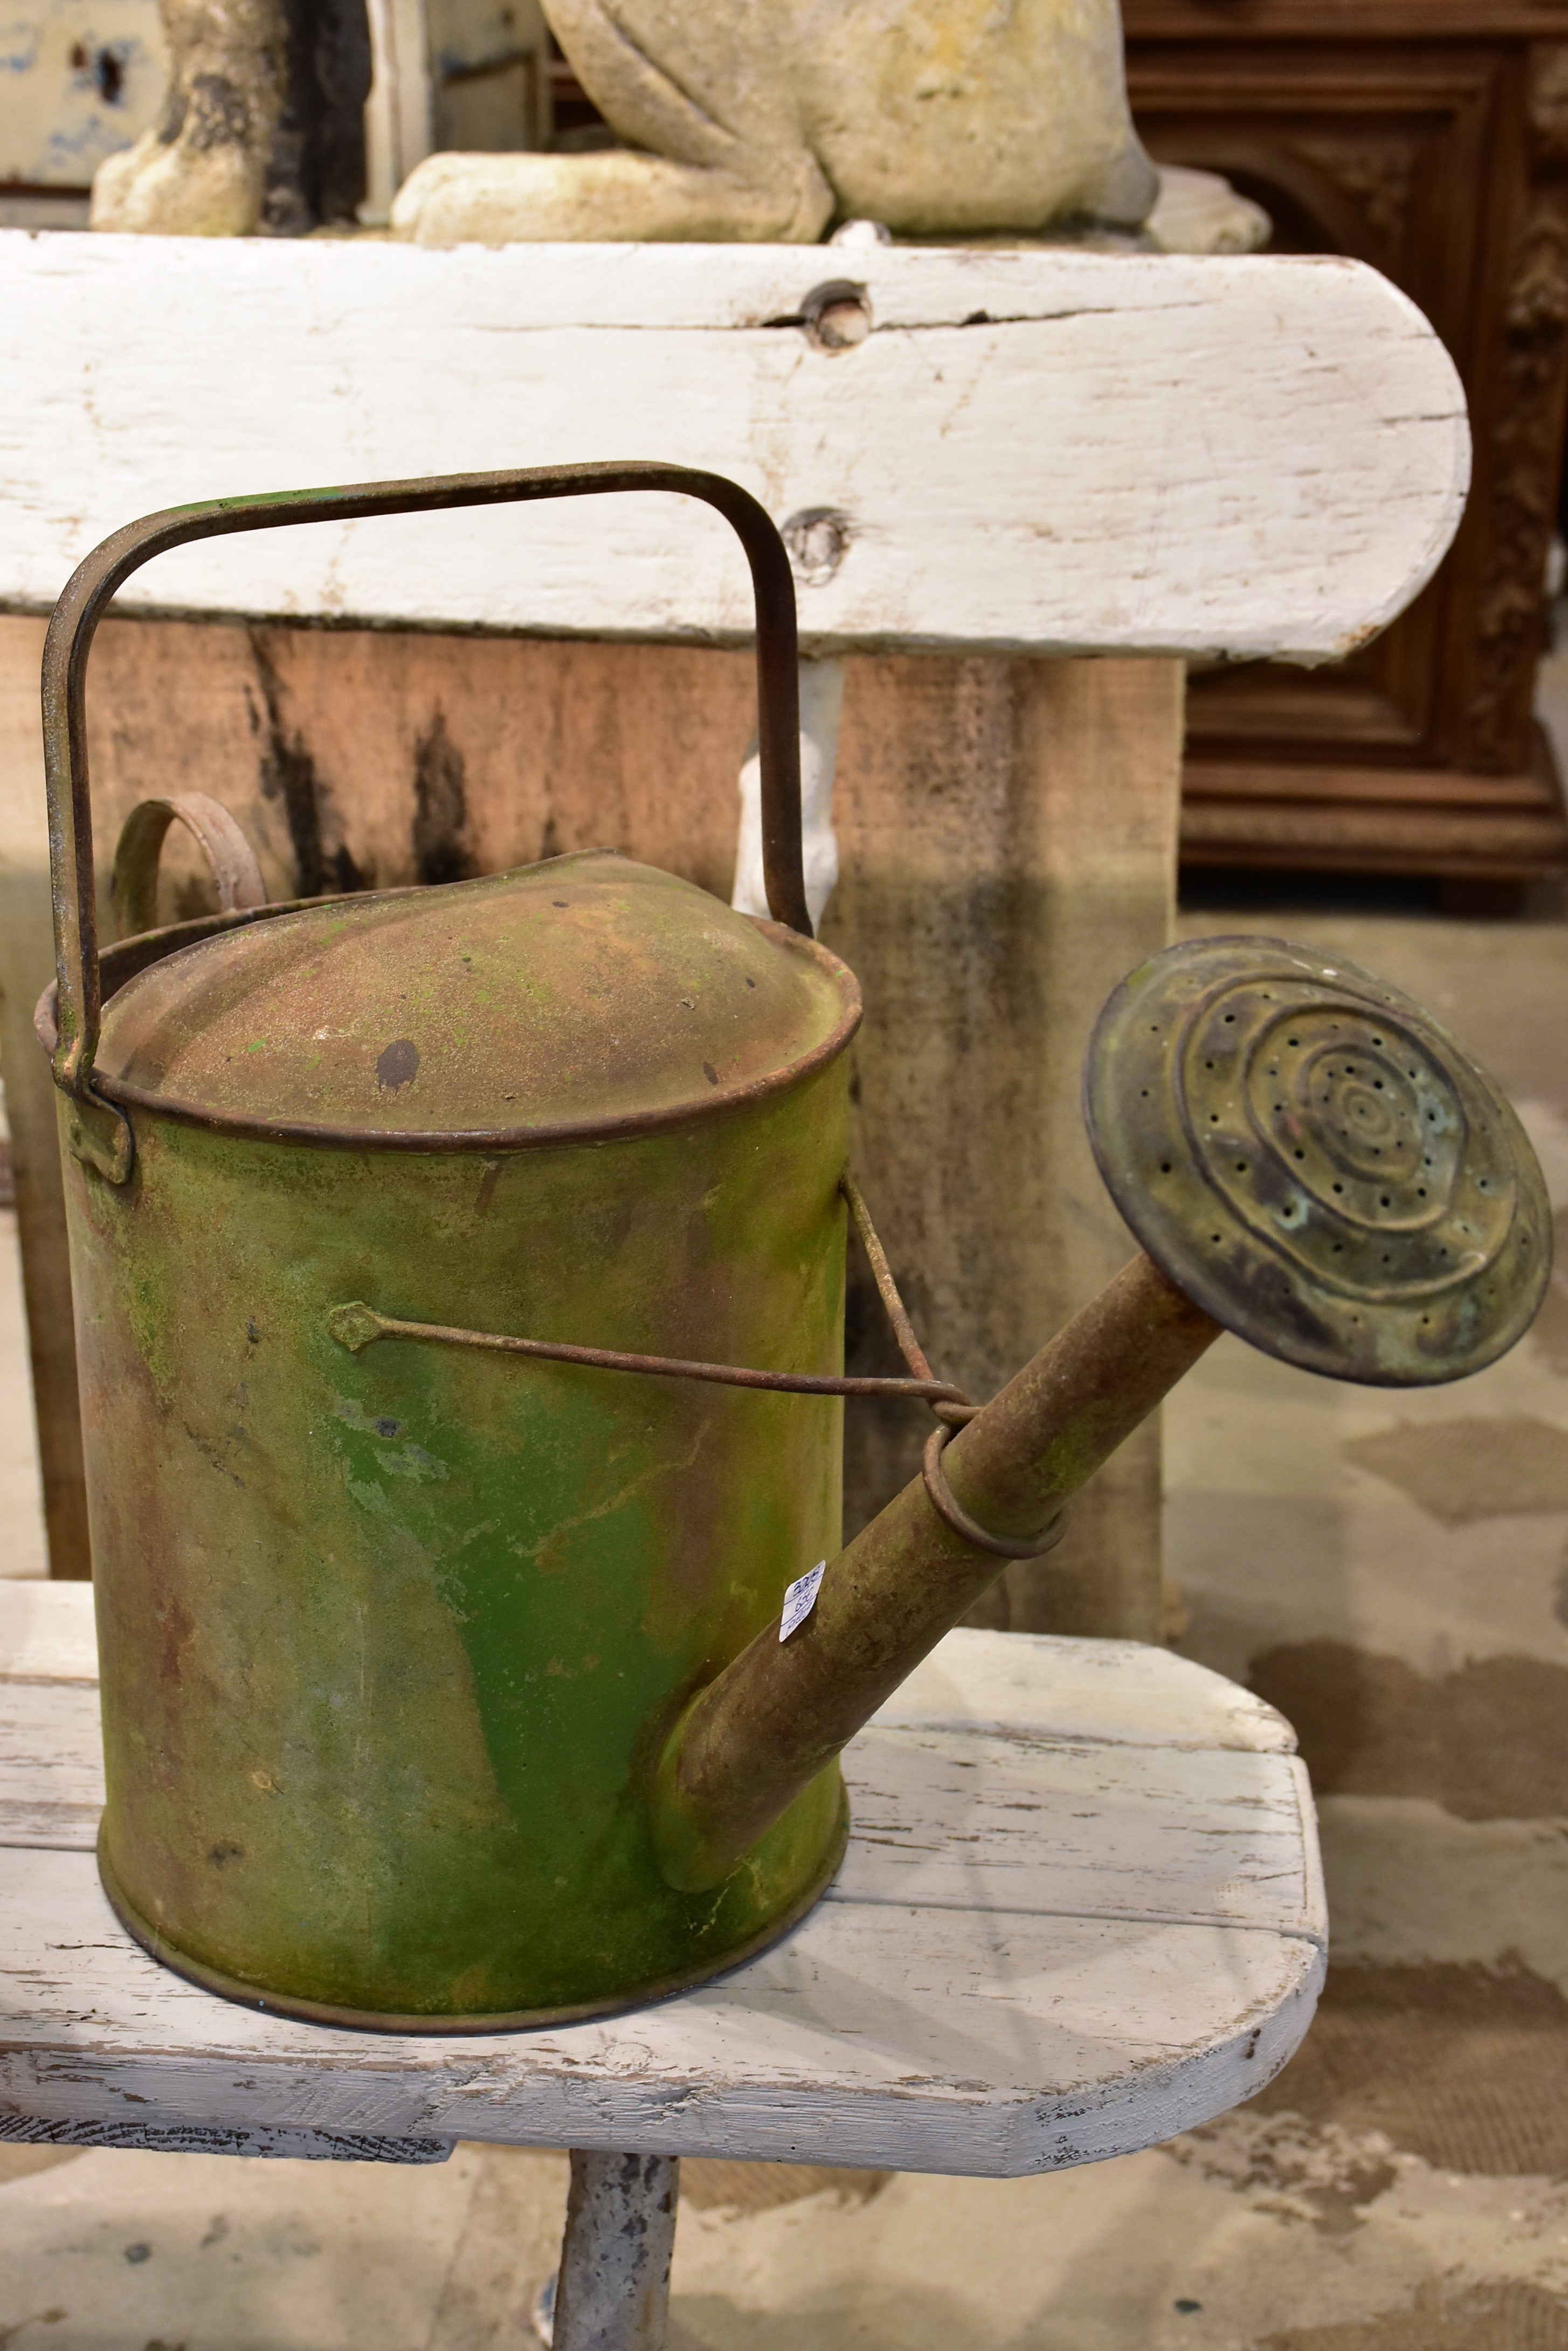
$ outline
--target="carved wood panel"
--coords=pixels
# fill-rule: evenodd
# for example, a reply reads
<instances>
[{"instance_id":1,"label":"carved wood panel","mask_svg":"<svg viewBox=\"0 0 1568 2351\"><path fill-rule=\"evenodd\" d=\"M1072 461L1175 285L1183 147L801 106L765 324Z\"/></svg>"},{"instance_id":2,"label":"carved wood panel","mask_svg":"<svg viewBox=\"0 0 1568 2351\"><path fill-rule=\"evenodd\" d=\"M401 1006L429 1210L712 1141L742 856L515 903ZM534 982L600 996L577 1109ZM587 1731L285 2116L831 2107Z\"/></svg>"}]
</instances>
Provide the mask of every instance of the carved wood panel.
<instances>
[{"instance_id":1,"label":"carved wood panel","mask_svg":"<svg viewBox=\"0 0 1568 2351\"><path fill-rule=\"evenodd\" d=\"M1510 7L1504 0L1367 0L1308 8L1291 0L1124 0L1130 92L1142 134L1157 159L1220 170L1271 212L1278 250L1347 252L1385 271L1431 319L1460 369L1476 436L1471 502L1453 549L1427 592L1381 639L1334 671L1302 673L1258 665L1193 681L1183 852L1189 862L1315 864L1504 877L1568 860L1560 787L1531 708L1544 629L1544 571L1558 494L1568 376L1568 4L1555 0Z\"/></svg>"}]
</instances>

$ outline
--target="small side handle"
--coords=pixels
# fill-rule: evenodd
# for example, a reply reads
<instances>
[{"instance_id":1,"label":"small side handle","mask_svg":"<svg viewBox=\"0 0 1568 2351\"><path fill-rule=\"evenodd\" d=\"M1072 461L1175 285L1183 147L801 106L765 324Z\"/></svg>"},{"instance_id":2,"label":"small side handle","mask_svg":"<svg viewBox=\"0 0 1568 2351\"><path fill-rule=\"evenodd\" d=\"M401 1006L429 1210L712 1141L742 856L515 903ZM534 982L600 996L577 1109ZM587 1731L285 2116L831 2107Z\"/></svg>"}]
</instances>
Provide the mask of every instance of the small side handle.
<instances>
[{"instance_id":1,"label":"small side handle","mask_svg":"<svg viewBox=\"0 0 1568 2351\"><path fill-rule=\"evenodd\" d=\"M134 936L157 927L157 890L161 855L171 827L177 823L190 833L205 855L213 874L221 908L225 912L260 907L269 901L256 856L241 826L226 808L204 793L193 792L168 797L151 797L139 802L127 818L117 844L110 883L110 898L121 938Z\"/></svg>"}]
</instances>

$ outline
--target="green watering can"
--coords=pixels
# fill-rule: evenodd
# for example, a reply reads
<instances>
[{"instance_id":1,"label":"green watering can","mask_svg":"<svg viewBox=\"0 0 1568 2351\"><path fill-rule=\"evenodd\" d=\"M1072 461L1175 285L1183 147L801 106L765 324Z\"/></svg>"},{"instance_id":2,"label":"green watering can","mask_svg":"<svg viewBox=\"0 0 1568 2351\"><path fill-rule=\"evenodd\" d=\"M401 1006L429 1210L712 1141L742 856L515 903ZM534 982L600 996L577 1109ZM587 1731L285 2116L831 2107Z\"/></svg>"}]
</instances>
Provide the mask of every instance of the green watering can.
<instances>
[{"instance_id":1,"label":"green watering can","mask_svg":"<svg viewBox=\"0 0 1568 2351\"><path fill-rule=\"evenodd\" d=\"M586 2016L651 2000L729 1967L789 1928L832 1878L848 1831L840 1750L1001 1568L1050 1549L1065 1501L1226 1326L1289 1360L1343 1377L1396 1384L1451 1379L1496 1357L1528 1327L1549 1274L1551 1222L1538 1167L1511 1111L1449 1037L1393 988L1277 940L1212 940L1155 958L1112 998L1089 1053L1086 1107L1102 1170L1142 1249L984 1409L936 1377L920 1351L846 1165L854 977L811 936L801 877L795 611L788 556L764 510L730 482L672 466L623 464L222 501L153 516L108 539L70 580L49 629L44 684L59 978L37 1014L59 1089L101 1667L108 1795L99 1852L105 1889L130 1933L181 1974L256 2008L395 2032L488 2031ZM123 579L154 553L201 537L286 524L594 493L655 491L706 499L740 535L755 585L768 922L605 850L474 882L228 911L97 949L84 673L95 623ZM891 1388L936 1412L921 1476L841 1552L841 1398ZM856 1221L911 1369L894 1383L842 1376L845 1250ZM137 820L142 914L168 803ZM216 853L245 858L204 802Z\"/></svg>"}]
</instances>

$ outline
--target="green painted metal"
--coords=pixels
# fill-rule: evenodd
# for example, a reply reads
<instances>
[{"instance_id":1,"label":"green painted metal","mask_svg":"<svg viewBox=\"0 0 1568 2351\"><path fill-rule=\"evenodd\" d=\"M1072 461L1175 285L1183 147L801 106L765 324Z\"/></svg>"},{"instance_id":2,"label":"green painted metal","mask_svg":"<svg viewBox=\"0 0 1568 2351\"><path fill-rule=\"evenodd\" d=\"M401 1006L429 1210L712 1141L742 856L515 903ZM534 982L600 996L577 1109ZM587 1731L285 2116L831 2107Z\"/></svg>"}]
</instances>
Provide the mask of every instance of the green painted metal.
<instances>
[{"instance_id":1,"label":"green painted metal","mask_svg":"<svg viewBox=\"0 0 1568 2351\"><path fill-rule=\"evenodd\" d=\"M340 1344L333 1317L347 1301L441 1326L513 1315L526 1332L626 1353L725 1356L768 1369L830 1375L841 1370L847 1045L860 1015L853 977L812 942L801 868L796 620L789 554L763 507L723 476L642 461L382 483L215 501L147 517L106 539L75 571L52 616L42 671L57 975L38 1022L60 1092L99 1627L108 1792L99 1866L122 1918L157 1955L218 1990L316 2018L439 2031L595 2012L695 1980L777 1934L826 1883L846 1834L841 1784L828 1769L716 1896L680 1895L658 1873L646 1823L653 1761L686 1698L773 1614L785 1583L840 1539L840 1398L737 1390L489 1353ZM682 883L603 852L454 888L230 914L99 954L85 691L93 632L120 584L157 552L208 537L314 522L620 493L694 496L727 518L745 549L755 595L764 872L774 925L753 925ZM136 862L189 799L144 816Z\"/></svg>"},{"instance_id":2,"label":"green painted metal","mask_svg":"<svg viewBox=\"0 0 1568 2351\"><path fill-rule=\"evenodd\" d=\"M648 1802L660 1750L690 1697L777 1614L784 1585L841 1541L841 1403L407 1344L351 1351L329 1335L329 1311L358 1299L390 1315L798 1372L841 1369L848 1041L859 1010L853 978L821 948L624 860L596 854L477 883L200 925L193 944L134 942L104 956L105 983L144 963L106 1004L97 1073L135 1132L128 1183L66 1155L102 1662L108 1800L101 1846L106 1883L128 1923L169 1963L262 2005L350 2022L444 2031L591 2013L701 1978L778 1933L816 1896L841 1851L845 1812L837 1765L823 1770L721 1888L694 1896L666 1883L651 1844ZM592 990L601 1061L574 1056L571 1004Z\"/></svg>"},{"instance_id":3,"label":"green painted metal","mask_svg":"<svg viewBox=\"0 0 1568 2351\"><path fill-rule=\"evenodd\" d=\"M786 1066L799 1076L841 1051L859 1013L859 993L838 960L782 926L743 919L695 885L605 850L444 888L392 892L298 907L195 943L152 964L118 1000L99 1044L93 1087L106 1099L242 1133L425 1149L507 1147L643 1132L681 1117L704 1117L775 1089Z\"/></svg>"}]
</instances>

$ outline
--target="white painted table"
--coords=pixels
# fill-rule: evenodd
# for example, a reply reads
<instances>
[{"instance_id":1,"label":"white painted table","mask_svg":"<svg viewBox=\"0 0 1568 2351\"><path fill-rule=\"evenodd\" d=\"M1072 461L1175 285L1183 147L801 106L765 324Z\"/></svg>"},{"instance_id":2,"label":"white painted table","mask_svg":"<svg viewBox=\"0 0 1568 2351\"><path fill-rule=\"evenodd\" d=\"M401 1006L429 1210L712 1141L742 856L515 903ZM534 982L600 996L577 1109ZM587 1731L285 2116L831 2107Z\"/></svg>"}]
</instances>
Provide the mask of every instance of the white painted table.
<instances>
[{"instance_id":1,"label":"white painted table","mask_svg":"<svg viewBox=\"0 0 1568 2351\"><path fill-rule=\"evenodd\" d=\"M1311 1796L1288 1724L1260 1702L1209 1671L1145 1646L962 1631L952 1634L846 1753L855 1830L839 1878L810 1917L772 1949L717 1982L621 2018L491 2038L384 2038L272 2018L222 2001L161 1969L124 1935L99 1890L92 1851L101 1790L90 1592L74 1584L0 1583L0 2137L243 2152L439 2159L454 2138L1003 2176L1060 2168L1155 2144L1246 2099L1283 2064L1306 2032L1322 1980L1327 1935Z\"/></svg>"}]
</instances>

